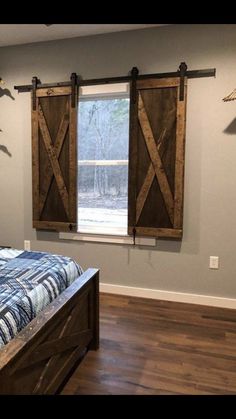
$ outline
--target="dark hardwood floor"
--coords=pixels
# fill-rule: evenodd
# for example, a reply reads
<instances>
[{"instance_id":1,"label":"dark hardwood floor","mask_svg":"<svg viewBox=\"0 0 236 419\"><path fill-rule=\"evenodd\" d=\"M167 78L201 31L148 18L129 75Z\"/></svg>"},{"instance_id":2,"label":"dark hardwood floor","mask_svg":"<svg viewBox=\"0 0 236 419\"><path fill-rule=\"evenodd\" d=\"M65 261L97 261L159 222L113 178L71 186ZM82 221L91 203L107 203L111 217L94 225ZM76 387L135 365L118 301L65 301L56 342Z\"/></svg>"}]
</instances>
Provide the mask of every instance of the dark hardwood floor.
<instances>
[{"instance_id":1,"label":"dark hardwood floor","mask_svg":"<svg viewBox=\"0 0 236 419\"><path fill-rule=\"evenodd\" d=\"M96 351L90 351L73 374L60 394L86 395L105 394L157 395L182 394L200 395L207 394L236 394L236 310L225 309L178 303L105 294L100 294L100 349Z\"/></svg>"}]
</instances>

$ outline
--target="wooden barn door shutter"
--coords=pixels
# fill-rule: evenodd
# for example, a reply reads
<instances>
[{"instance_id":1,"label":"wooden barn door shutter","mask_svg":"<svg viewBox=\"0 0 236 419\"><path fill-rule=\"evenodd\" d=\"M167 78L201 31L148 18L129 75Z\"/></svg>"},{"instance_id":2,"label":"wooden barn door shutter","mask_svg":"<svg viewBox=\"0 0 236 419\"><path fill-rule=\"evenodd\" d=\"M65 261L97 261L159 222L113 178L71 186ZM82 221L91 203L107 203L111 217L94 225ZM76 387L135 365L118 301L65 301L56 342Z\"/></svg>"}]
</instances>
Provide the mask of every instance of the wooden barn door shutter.
<instances>
[{"instance_id":1,"label":"wooden barn door shutter","mask_svg":"<svg viewBox=\"0 0 236 419\"><path fill-rule=\"evenodd\" d=\"M183 217L184 169L185 129L187 77L175 78L137 80L135 94L131 100L130 148L129 165L129 200L128 231L129 235L182 238Z\"/></svg>"},{"instance_id":2,"label":"wooden barn door shutter","mask_svg":"<svg viewBox=\"0 0 236 419\"><path fill-rule=\"evenodd\" d=\"M76 224L76 178L77 174L76 141L77 101L77 92L74 85L70 86L45 88L39 88L32 92L32 163L33 197L33 227L38 229L65 230L75 230Z\"/></svg>"}]
</instances>

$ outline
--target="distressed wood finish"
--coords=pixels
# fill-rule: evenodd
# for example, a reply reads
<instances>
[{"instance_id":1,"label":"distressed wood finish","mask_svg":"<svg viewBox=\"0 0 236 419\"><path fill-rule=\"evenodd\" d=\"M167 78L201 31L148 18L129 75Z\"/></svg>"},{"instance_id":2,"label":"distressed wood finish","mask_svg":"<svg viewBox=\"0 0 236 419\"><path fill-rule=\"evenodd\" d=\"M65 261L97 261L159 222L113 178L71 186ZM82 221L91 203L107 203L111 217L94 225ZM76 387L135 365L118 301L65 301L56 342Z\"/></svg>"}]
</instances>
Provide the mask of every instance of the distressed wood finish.
<instances>
[{"instance_id":1,"label":"distressed wood finish","mask_svg":"<svg viewBox=\"0 0 236 419\"><path fill-rule=\"evenodd\" d=\"M88 349L97 349L99 345L98 292L99 270L90 268L76 280L32 321L11 341L0 350L0 394L54 394L75 364L85 354Z\"/></svg>"},{"instance_id":2,"label":"distressed wood finish","mask_svg":"<svg viewBox=\"0 0 236 419\"><path fill-rule=\"evenodd\" d=\"M179 86L179 78L177 77L173 78L163 79L156 79L142 80L138 80L137 83L137 89L147 89L158 88L175 87Z\"/></svg>"},{"instance_id":3,"label":"distressed wood finish","mask_svg":"<svg viewBox=\"0 0 236 419\"><path fill-rule=\"evenodd\" d=\"M132 227L132 233L128 233L133 235L133 228L136 223L136 203L137 195L136 188L137 166L138 151L137 147L137 143L136 139L138 130L137 122L138 112L138 103L136 100L135 102L131 101L130 104L130 126L129 153L128 182L128 225ZM130 81L130 91L133 91L133 81Z\"/></svg>"},{"instance_id":4,"label":"distressed wood finish","mask_svg":"<svg viewBox=\"0 0 236 419\"><path fill-rule=\"evenodd\" d=\"M179 96L180 77L170 79L159 79L137 80L138 111L131 107L130 141L129 160L129 177L128 234L146 235L157 237L182 238L183 228L183 202L184 168L185 126L186 100L186 87L187 79L185 79L185 100L180 103Z\"/></svg>"},{"instance_id":5,"label":"distressed wood finish","mask_svg":"<svg viewBox=\"0 0 236 419\"><path fill-rule=\"evenodd\" d=\"M36 96L37 106L36 111L32 111L32 133L33 167L33 228L46 229L47 225L51 230L66 231L76 230L76 207L77 157L76 148L77 134L76 130L77 112L77 87L76 89L75 108L71 107L71 86L61 87L45 88L36 90Z\"/></svg>"},{"instance_id":6,"label":"distressed wood finish","mask_svg":"<svg viewBox=\"0 0 236 419\"><path fill-rule=\"evenodd\" d=\"M70 216L69 214L71 220L76 220L77 214L77 139L77 102L78 104L77 94L78 90L76 88L75 90L74 107L70 109L69 140L69 165L70 169L69 186L69 208Z\"/></svg>"},{"instance_id":7,"label":"distressed wood finish","mask_svg":"<svg viewBox=\"0 0 236 419\"><path fill-rule=\"evenodd\" d=\"M36 97L36 108L37 109L33 110L33 92L31 92L31 99L32 113L31 117L32 131L32 135L31 139L32 143L32 173L33 195L33 220L35 220L39 219L39 216L41 212L40 210L40 206L39 183L39 149L38 126L38 100Z\"/></svg>"},{"instance_id":8,"label":"distressed wood finish","mask_svg":"<svg viewBox=\"0 0 236 419\"><path fill-rule=\"evenodd\" d=\"M149 121L146 112L143 102L142 97L140 92L139 94L138 113L139 121L143 134L149 154L157 179L159 183L160 189L164 199L165 203L171 222L173 222L173 198L172 194L167 177L165 173L162 161L157 148Z\"/></svg>"},{"instance_id":9,"label":"distressed wood finish","mask_svg":"<svg viewBox=\"0 0 236 419\"><path fill-rule=\"evenodd\" d=\"M114 395L118 394L141 395L217 395L236 394L236 310L211 307L157 300L107 294L100 294L100 325L101 335L99 351L89 353L62 390L62 395Z\"/></svg>"},{"instance_id":10,"label":"distressed wood finish","mask_svg":"<svg viewBox=\"0 0 236 419\"><path fill-rule=\"evenodd\" d=\"M175 174L175 179L174 216L174 228L181 228L183 221L183 212L184 190L184 169L185 147L185 134L186 116L187 85L186 87L187 80L185 78L184 92L184 96L185 100L183 101L178 100L177 107L177 115L176 138L176 151ZM179 96L179 88L178 90L178 98Z\"/></svg>"},{"instance_id":11,"label":"distressed wood finish","mask_svg":"<svg viewBox=\"0 0 236 419\"><path fill-rule=\"evenodd\" d=\"M68 231L73 231L76 227L76 223L67 223L59 222L51 221L53 222L47 221L34 221L33 226L33 227L37 229L48 230Z\"/></svg>"},{"instance_id":12,"label":"distressed wood finish","mask_svg":"<svg viewBox=\"0 0 236 419\"><path fill-rule=\"evenodd\" d=\"M152 163L151 163L148 169L148 171L141 188L137 198L136 209L136 225L139 219L144 205L148 195L151 186L155 176L155 171L153 167ZM159 139L159 143L157 146L158 153L162 144L164 143L162 141L165 133L164 129Z\"/></svg>"},{"instance_id":13,"label":"distressed wood finish","mask_svg":"<svg viewBox=\"0 0 236 419\"><path fill-rule=\"evenodd\" d=\"M54 147L55 154L57 159L59 158L64 140L69 124L69 116L68 103L66 109L66 110L61 121L55 142ZM48 194L49 188L53 178L53 172L52 167L49 160L48 161L46 168L44 179L44 184L42 185L42 189L40 203L39 210L40 214L42 211Z\"/></svg>"},{"instance_id":14,"label":"distressed wood finish","mask_svg":"<svg viewBox=\"0 0 236 419\"><path fill-rule=\"evenodd\" d=\"M165 237L178 239L182 238L183 233L182 229L174 229L162 228L158 228L140 227L136 226L136 233L141 236L145 236L161 238L165 238ZM128 227L128 234L132 236L132 227Z\"/></svg>"},{"instance_id":15,"label":"distressed wood finish","mask_svg":"<svg viewBox=\"0 0 236 419\"><path fill-rule=\"evenodd\" d=\"M37 90L36 95L38 97L58 96L65 95L70 95L71 93L71 86L65 86L63 87L57 87L41 88Z\"/></svg>"},{"instance_id":16,"label":"distressed wood finish","mask_svg":"<svg viewBox=\"0 0 236 419\"><path fill-rule=\"evenodd\" d=\"M52 143L51 139L46 123L42 110L41 106L39 105L38 115L40 128L44 142L47 153L50 161L53 172L57 185L60 194L66 213L69 219L69 201L68 192L62 175L60 167L54 147Z\"/></svg>"}]
</instances>

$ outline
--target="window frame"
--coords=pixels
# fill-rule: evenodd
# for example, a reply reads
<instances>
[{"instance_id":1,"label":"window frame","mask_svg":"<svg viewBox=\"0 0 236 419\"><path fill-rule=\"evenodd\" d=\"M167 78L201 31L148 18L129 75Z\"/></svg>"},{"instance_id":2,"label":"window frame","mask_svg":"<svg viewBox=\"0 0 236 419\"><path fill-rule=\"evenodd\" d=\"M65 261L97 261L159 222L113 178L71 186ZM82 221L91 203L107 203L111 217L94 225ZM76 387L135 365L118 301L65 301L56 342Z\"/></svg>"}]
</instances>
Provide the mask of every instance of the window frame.
<instances>
[{"instance_id":1,"label":"window frame","mask_svg":"<svg viewBox=\"0 0 236 419\"><path fill-rule=\"evenodd\" d=\"M130 82L116 82L107 84L103 83L99 83L92 85L84 85L79 87L78 93L77 116L79 120L79 103L91 100L122 99L129 99L128 116L129 125L128 130L128 142L127 146L128 156L129 157L130 119ZM127 222L125 228L113 227L114 228L106 227L91 226L84 224L79 225L79 205L77 202L77 220L76 233L80 235L84 235L88 238L100 236L103 237L118 237L118 242L120 237L128 237L128 188L129 180L127 177ZM79 154L77 157L77 169L82 166L106 166L110 167L113 166L127 166L127 167L129 173L129 159L95 160L79 160ZM77 148L79 151L79 145L78 130L77 133ZM78 195L78 185L77 187L77 197Z\"/></svg>"}]
</instances>

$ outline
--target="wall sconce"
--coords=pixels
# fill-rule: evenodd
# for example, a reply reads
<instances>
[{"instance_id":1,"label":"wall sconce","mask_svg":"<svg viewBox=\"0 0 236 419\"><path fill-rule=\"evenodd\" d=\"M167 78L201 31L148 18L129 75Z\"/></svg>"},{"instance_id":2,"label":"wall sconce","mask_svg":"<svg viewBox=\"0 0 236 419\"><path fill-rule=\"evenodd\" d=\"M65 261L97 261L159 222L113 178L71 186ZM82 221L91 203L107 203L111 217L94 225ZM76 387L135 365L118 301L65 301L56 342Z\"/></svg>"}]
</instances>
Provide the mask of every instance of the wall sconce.
<instances>
[{"instance_id":1,"label":"wall sconce","mask_svg":"<svg viewBox=\"0 0 236 419\"><path fill-rule=\"evenodd\" d=\"M234 89L232 93L231 93L227 96L224 98L223 97L223 101L226 101L224 102L229 101L236 100L236 89Z\"/></svg>"},{"instance_id":2,"label":"wall sconce","mask_svg":"<svg viewBox=\"0 0 236 419\"><path fill-rule=\"evenodd\" d=\"M0 76L0 84L4 84L4 82Z\"/></svg>"}]
</instances>

